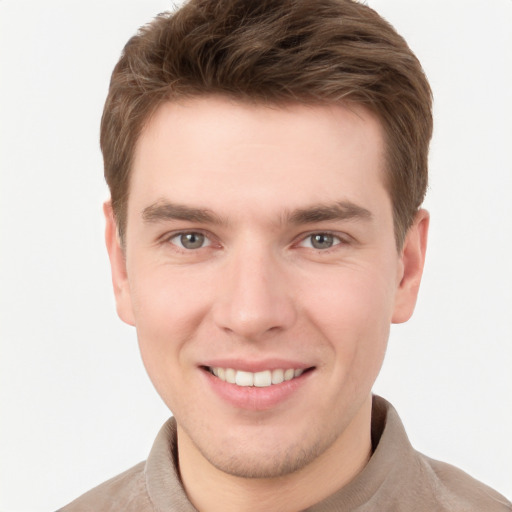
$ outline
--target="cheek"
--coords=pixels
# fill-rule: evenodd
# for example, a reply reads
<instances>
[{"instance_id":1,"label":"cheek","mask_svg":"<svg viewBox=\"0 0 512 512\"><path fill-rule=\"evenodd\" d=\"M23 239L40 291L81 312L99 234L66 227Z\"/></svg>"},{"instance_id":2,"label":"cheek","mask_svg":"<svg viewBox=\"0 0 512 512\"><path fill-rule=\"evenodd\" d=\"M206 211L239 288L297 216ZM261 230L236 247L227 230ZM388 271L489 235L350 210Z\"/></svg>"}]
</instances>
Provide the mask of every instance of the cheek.
<instances>
[{"instance_id":1,"label":"cheek","mask_svg":"<svg viewBox=\"0 0 512 512\"><path fill-rule=\"evenodd\" d=\"M323 280L325 284L322 290L310 301L311 307L309 313L310 319L330 344L335 353L335 359L346 368L346 372L368 372L372 369L377 372L382 362L388 339L394 300L394 290L391 280L385 280L377 267L372 271L363 271L351 269L345 269Z\"/></svg>"},{"instance_id":2,"label":"cheek","mask_svg":"<svg viewBox=\"0 0 512 512\"><path fill-rule=\"evenodd\" d=\"M151 273L147 272L140 275L134 275L131 284L132 301L137 325L142 330L151 332L158 340L161 336L168 337L173 332L172 339L178 339L186 335L186 331L198 322L206 310L206 298L208 294L205 285L206 281L188 276L186 268L176 272L170 272L163 267Z\"/></svg>"},{"instance_id":3,"label":"cheek","mask_svg":"<svg viewBox=\"0 0 512 512\"><path fill-rule=\"evenodd\" d=\"M172 379L177 373L174 369L183 364L184 348L193 336L209 308L206 303L206 290L186 279L186 272L176 275L171 275L167 272L156 272L151 275L145 274L143 279L138 279L135 274L131 284L132 300L138 339L142 358L147 371L157 389L167 387L162 383Z\"/></svg>"}]
</instances>

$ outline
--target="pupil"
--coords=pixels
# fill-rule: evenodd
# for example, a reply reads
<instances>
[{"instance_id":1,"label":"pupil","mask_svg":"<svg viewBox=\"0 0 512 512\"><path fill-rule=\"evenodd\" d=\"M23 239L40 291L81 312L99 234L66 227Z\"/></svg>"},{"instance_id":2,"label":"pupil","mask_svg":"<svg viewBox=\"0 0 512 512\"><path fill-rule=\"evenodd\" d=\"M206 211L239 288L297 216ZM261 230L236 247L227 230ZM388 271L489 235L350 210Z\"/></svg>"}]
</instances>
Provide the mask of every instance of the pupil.
<instances>
[{"instance_id":1,"label":"pupil","mask_svg":"<svg viewBox=\"0 0 512 512\"><path fill-rule=\"evenodd\" d=\"M312 236L312 244L314 248L320 249L324 249L332 247L333 241L333 236L328 234L318 234Z\"/></svg>"},{"instance_id":2,"label":"pupil","mask_svg":"<svg viewBox=\"0 0 512 512\"><path fill-rule=\"evenodd\" d=\"M195 249L199 248L203 245L204 241L204 235L197 233L190 233L181 235L180 240L183 246L188 249Z\"/></svg>"}]
</instances>

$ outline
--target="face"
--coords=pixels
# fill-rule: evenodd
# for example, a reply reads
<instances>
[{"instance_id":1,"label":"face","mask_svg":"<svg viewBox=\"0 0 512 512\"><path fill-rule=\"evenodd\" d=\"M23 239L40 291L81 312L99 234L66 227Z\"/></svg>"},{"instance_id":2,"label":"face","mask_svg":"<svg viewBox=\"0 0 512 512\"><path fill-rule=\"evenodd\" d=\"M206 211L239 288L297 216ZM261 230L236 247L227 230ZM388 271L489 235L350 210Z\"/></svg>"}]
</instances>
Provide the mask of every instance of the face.
<instances>
[{"instance_id":1,"label":"face","mask_svg":"<svg viewBox=\"0 0 512 512\"><path fill-rule=\"evenodd\" d=\"M360 107L298 105L279 108L241 104L218 98L203 98L162 105L145 129L137 145L131 181L124 255L115 236L115 227L107 206L107 236L119 314L123 320L136 326L142 357L153 384L178 421L180 442L193 446L202 457L221 471L241 476L278 476L298 470L324 454L338 450L348 436L369 428L371 389L383 361L391 321L405 321L412 312L421 274L426 228L425 214L412 228L402 252L396 251L390 198L384 186L384 144L380 125L376 118Z\"/></svg>"}]
</instances>

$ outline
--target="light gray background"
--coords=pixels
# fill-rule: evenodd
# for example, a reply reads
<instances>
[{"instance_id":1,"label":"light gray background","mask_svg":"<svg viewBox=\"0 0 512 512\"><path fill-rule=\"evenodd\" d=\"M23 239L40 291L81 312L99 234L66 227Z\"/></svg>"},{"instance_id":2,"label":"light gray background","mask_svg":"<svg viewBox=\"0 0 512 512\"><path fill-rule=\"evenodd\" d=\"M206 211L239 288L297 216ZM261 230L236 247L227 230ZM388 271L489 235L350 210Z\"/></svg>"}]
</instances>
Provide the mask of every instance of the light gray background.
<instances>
[{"instance_id":1,"label":"light gray background","mask_svg":"<svg viewBox=\"0 0 512 512\"><path fill-rule=\"evenodd\" d=\"M98 146L98 126L110 73L126 40L142 24L171 4L165 0L47 1L0 0L0 434L0 511L52 511L95 485L146 458L155 434L169 414L148 381L139 357L134 330L121 324L115 313L107 257L103 245L102 201L109 196L102 179L102 161ZM432 213L430 243L423 285L415 317L407 324L393 328L387 361L374 389L396 405L415 447L435 458L450 461L510 497L512 493L512 209L512 68L512 0L444 1L376 0L368 1L404 35L424 65L435 93L436 130L431 153L431 187L426 205Z\"/></svg>"}]
</instances>

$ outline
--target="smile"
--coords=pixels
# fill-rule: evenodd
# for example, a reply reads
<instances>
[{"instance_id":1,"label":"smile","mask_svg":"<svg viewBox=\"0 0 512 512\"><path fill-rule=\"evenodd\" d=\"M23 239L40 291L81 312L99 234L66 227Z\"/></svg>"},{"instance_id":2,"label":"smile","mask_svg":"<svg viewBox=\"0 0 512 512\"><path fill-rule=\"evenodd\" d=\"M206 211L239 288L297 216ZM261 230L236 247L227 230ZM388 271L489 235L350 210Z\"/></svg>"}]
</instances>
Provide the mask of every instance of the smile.
<instances>
[{"instance_id":1,"label":"smile","mask_svg":"<svg viewBox=\"0 0 512 512\"><path fill-rule=\"evenodd\" d=\"M223 381L232 384L243 387L267 387L289 381L298 377L304 373L304 369L282 369L266 370L254 373L240 370L236 370L232 368L212 367L208 367L208 371Z\"/></svg>"}]
</instances>

